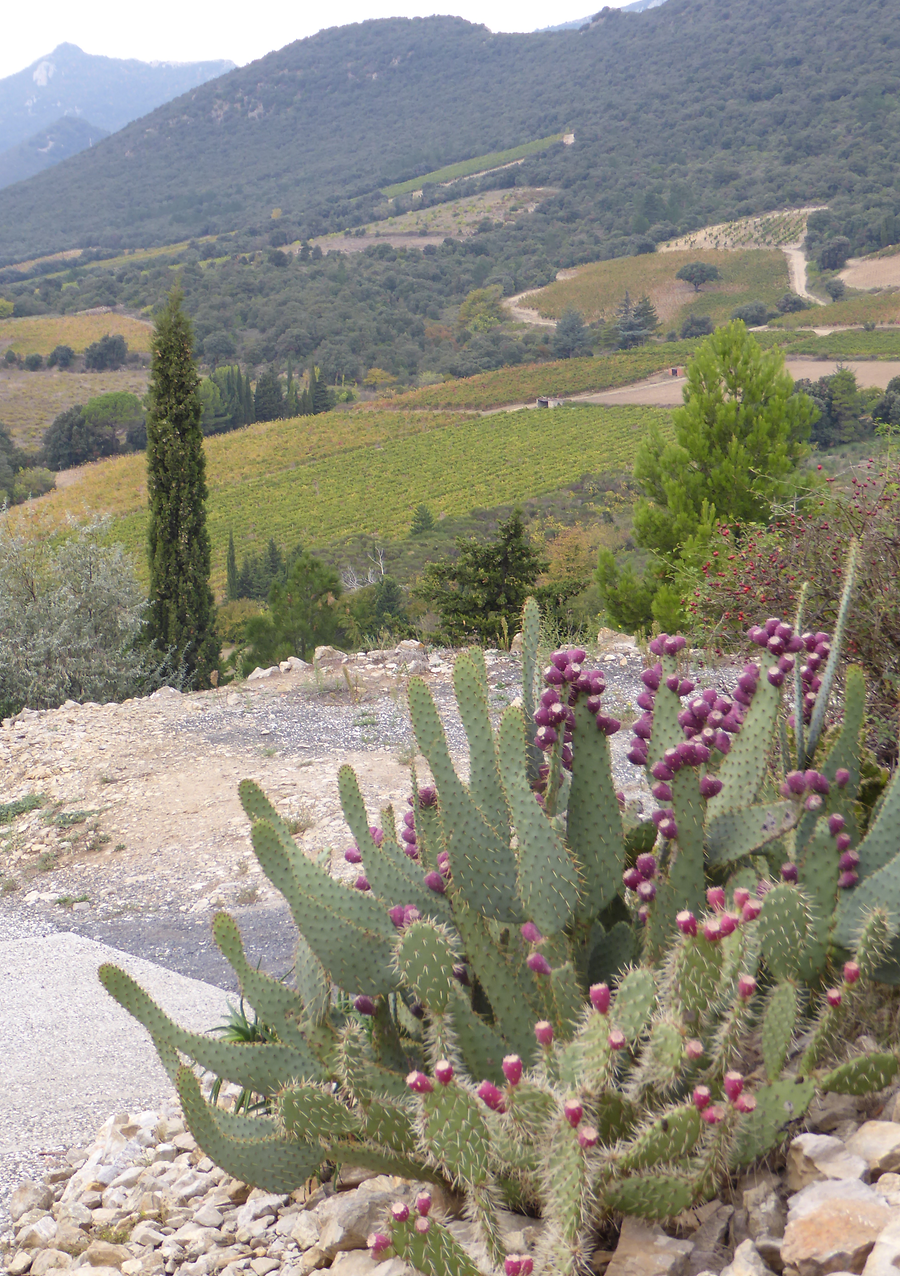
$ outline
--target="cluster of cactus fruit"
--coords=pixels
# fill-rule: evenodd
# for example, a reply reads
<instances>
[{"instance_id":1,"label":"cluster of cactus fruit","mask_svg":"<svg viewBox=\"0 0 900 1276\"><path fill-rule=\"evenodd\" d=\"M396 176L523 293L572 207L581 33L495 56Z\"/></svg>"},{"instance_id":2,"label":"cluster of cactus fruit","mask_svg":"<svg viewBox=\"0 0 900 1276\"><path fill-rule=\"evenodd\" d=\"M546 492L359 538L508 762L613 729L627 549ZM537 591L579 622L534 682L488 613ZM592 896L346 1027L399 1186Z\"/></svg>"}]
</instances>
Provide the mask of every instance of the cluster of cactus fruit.
<instances>
[{"instance_id":1,"label":"cluster of cactus fruit","mask_svg":"<svg viewBox=\"0 0 900 1276\"><path fill-rule=\"evenodd\" d=\"M810 714L805 711L806 680L795 664L794 727L777 678L744 670L731 697L694 691L679 666L683 639L656 639L637 751L663 815L647 821L614 785L610 741L620 724L603 712L604 681L577 650L554 653L537 705L539 615L532 602L524 613L523 701L492 726L483 656L473 649L456 659L453 687L470 748L468 785L454 767L436 706L423 680L411 679L408 699L418 750L428 763L435 787L417 791L399 827L390 807L373 827L352 770L340 770L340 801L356 844L345 854L363 878L346 885L302 852L272 805L251 781L239 787L259 864L290 905L299 935L292 988L263 974L246 958L235 922L218 914L213 935L272 1039L240 1046L182 1030L122 970L106 965L100 975L108 991L147 1027L178 1089L188 1125L203 1150L230 1174L271 1191L291 1191L328 1163L345 1163L459 1189L497 1270L565 1274L581 1270L596 1221L615 1213L667 1218L714 1194L725 1175L777 1147L818 1090L863 1093L888 1085L900 1066L892 1052L841 1059L841 1042L860 991L883 966L900 926L900 782L891 784L862 832L858 804L864 690L858 670L844 677L842 722L823 730L852 580L852 562L836 631ZM371 1240L374 1253L395 1253L423 1273L473 1276L479 1269L431 1210L427 1192L412 1211L399 1202ZM210 1105L185 1058L266 1098L267 1116L243 1117ZM501 1203L543 1217L542 1238L534 1255L505 1254L497 1210ZM750 1034L758 1034L763 1059L750 1080L744 1076Z\"/></svg>"}]
</instances>

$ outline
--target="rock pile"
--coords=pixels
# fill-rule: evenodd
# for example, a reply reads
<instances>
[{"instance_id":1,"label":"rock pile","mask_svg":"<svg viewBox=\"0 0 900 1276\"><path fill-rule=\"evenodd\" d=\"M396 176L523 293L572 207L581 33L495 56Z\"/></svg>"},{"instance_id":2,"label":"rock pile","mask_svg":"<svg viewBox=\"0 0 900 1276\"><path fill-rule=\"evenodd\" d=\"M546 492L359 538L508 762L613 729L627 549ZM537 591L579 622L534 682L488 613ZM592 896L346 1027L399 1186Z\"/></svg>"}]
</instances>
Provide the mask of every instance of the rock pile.
<instances>
[{"instance_id":1,"label":"rock pile","mask_svg":"<svg viewBox=\"0 0 900 1276\"><path fill-rule=\"evenodd\" d=\"M198 1149L176 1109L110 1116L89 1148L72 1153L40 1183L27 1181L14 1192L10 1204L13 1230L0 1239L0 1265L12 1276L43 1276L52 1271L91 1268L90 1276L267 1276L271 1272L301 1276L326 1267L337 1276L414 1276L399 1258L374 1257L367 1248L368 1234L383 1227L391 1205L399 1199L411 1204L425 1186L434 1195L434 1209L484 1272L492 1271L473 1225L462 1218L461 1201L436 1187L343 1168L337 1181L282 1195L251 1189L228 1176ZM614 1276L828 1276L832 1273L896 1276L900 1256L900 1095L881 1096L867 1120L861 1100L828 1094L810 1110L809 1131L792 1139L782 1174L760 1169L737 1183L731 1202L712 1201L680 1218L671 1235L657 1226L626 1218L614 1248L593 1253L591 1269ZM540 1222L504 1212L501 1223L509 1252L534 1252L540 1240Z\"/></svg>"}]
</instances>

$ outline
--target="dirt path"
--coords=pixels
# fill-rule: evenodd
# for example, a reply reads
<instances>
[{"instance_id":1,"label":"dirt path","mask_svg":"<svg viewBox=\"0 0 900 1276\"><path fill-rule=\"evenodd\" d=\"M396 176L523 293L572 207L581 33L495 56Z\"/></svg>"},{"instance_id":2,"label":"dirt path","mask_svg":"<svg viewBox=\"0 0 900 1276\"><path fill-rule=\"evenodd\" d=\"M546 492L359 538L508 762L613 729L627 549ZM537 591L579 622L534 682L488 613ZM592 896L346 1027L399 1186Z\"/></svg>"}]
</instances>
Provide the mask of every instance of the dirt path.
<instances>
[{"instance_id":1,"label":"dirt path","mask_svg":"<svg viewBox=\"0 0 900 1276\"><path fill-rule=\"evenodd\" d=\"M799 296L818 306L825 304L810 292L807 285L807 259L800 243L797 243L783 246L782 250L786 256L792 290Z\"/></svg>"},{"instance_id":2,"label":"dirt path","mask_svg":"<svg viewBox=\"0 0 900 1276\"><path fill-rule=\"evenodd\" d=\"M534 326L541 326L556 329L556 320L544 318L536 310L525 307L520 304L524 298L543 290L539 288L526 290L504 300L503 305L514 320Z\"/></svg>"}]
</instances>

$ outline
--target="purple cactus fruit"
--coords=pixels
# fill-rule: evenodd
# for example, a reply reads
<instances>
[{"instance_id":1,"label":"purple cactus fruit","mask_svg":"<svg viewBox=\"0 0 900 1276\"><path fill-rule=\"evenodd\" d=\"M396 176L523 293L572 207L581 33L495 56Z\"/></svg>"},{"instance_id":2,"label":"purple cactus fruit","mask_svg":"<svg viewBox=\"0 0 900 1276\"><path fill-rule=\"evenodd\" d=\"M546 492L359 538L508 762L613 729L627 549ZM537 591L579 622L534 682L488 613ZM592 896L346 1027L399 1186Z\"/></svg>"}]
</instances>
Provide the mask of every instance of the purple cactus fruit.
<instances>
[{"instance_id":1,"label":"purple cactus fruit","mask_svg":"<svg viewBox=\"0 0 900 1276\"><path fill-rule=\"evenodd\" d=\"M838 787L842 789L847 785L850 779L850 771L846 768L838 768L835 773L835 782Z\"/></svg>"},{"instance_id":2,"label":"purple cactus fruit","mask_svg":"<svg viewBox=\"0 0 900 1276\"><path fill-rule=\"evenodd\" d=\"M655 667L643 671L641 675L641 680L645 687L655 692L659 689L661 678L661 668Z\"/></svg>"},{"instance_id":3,"label":"purple cactus fruit","mask_svg":"<svg viewBox=\"0 0 900 1276\"><path fill-rule=\"evenodd\" d=\"M579 1125L577 1136L579 1145L583 1149L587 1150L596 1146L599 1140L599 1135L597 1130L593 1126Z\"/></svg>"},{"instance_id":4,"label":"purple cactus fruit","mask_svg":"<svg viewBox=\"0 0 900 1276\"><path fill-rule=\"evenodd\" d=\"M695 937L697 934L697 922L696 918L692 912L688 910L683 910L678 913L676 917L676 923L681 933L689 937Z\"/></svg>"},{"instance_id":5,"label":"purple cactus fruit","mask_svg":"<svg viewBox=\"0 0 900 1276\"><path fill-rule=\"evenodd\" d=\"M639 766L646 764L648 757L648 748L641 742L637 742L631 748L626 755L629 761L633 764Z\"/></svg>"},{"instance_id":6,"label":"purple cactus fruit","mask_svg":"<svg viewBox=\"0 0 900 1276\"><path fill-rule=\"evenodd\" d=\"M796 864L789 862L782 863L781 870L780 870L783 881L789 883L796 883L798 879L798 870Z\"/></svg>"},{"instance_id":7,"label":"purple cactus fruit","mask_svg":"<svg viewBox=\"0 0 900 1276\"><path fill-rule=\"evenodd\" d=\"M689 705L689 709L696 719L704 721L711 711L711 706L702 696L692 700Z\"/></svg>"},{"instance_id":8,"label":"purple cactus fruit","mask_svg":"<svg viewBox=\"0 0 900 1276\"><path fill-rule=\"evenodd\" d=\"M535 743L539 749L545 751L549 749L557 742L558 736L556 730L549 726L538 728L535 738Z\"/></svg>"},{"instance_id":9,"label":"purple cactus fruit","mask_svg":"<svg viewBox=\"0 0 900 1276\"><path fill-rule=\"evenodd\" d=\"M543 672L544 681L551 686L559 686L564 685L565 679L563 671L553 665L549 665Z\"/></svg>"},{"instance_id":10,"label":"purple cactus fruit","mask_svg":"<svg viewBox=\"0 0 900 1276\"><path fill-rule=\"evenodd\" d=\"M431 1220L425 1216L420 1216L415 1219L414 1229L418 1235L425 1235L430 1231L431 1225Z\"/></svg>"},{"instance_id":11,"label":"purple cactus fruit","mask_svg":"<svg viewBox=\"0 0 900 1276\"><path fill-rule=\"evenodd\" d=\"M804 650L804 644L801 636L795 634L787 640L786 650L790 653L795 655Z\"/></svg>"},{"instance_id":12,"label":"purple cactus fruit","mask_svg":"<svg viewBox=\"0 0 900 1276\"><path fill-rule=\"evenodd\" d=\"M688 1039L685 1043L685 1054L690 1061L695 1062L702 1058L704 1054L704 1047L702 1041L695 1039Z\"/></svg>"},{"instance_id":13,"label":"purple cactus fruit","mask_svg":"<svg viewBox=\"0 0 900 1276\"><path fill-rule=\"evenodd\" d=\"M768 637L774 636L779 626L783 623L781 618L769 617L764 624L764 629Z\"/></svg>"},{"instance_id":14,"label":"purple cactus fruit","mask_svg":"<svg viewBox=\"0 0 900 1276\"><path fill-rule=\"evenodd\" d=\"M770 667L767 671L767 679L770 684L776 687L781 687L785 679L785 673L776 665Z\"/></svg>"},{"instance_id":15,"label":"purple cactus fruit","mask_svg":"<svg viewBox=\"0 0 900 1276\"><path fill-rule=\"evenodd\" d=\"M709 761L710 753L709 747L701 740L696 740L691 742L692 750L693 765L701 765L705 764Z\"/></svg>"},{"instance_id":16,"label":"purple cactus fruit","mask_svg":"<svg viewBox=\"0 0 900 1276\"><path fill-rule=\"evenodd\" d=\"M359 995L354 1000L354 1007L357 1012L365 1016L370 1017L374 1015L376 1011L375 1001L367 995Z\"/></svg>"},{"instance_id":17,"label":"purple cactus fruit","mask_svg":"<svg viewBox=\"0 0 900 1276\"><path fill-rule=\"evenodd\" d=\"M587 659L587 654L583 649L573 648L568 651L567 656L568 654L569 663L577 663L581 664Z\"/></svg>"},{"instance_id":18,"label":"purple cactus fruit","mask_svg":"<svg viewBox=\"0 0 900 1276\"><path fill-rule=\"evenodd\" d=\"M521 1257L516 1254L511 1254L505 1258L504 1267L504 1276L521 1276Z\"/></svg>"},{"instance_id":19,"label":"purple cactus fruit","mask_svg":"<svg viewBox=\"0 0 900 1276\"><path fill-rule=\"evenodd\" d=\"M586 704L588 711L593 714L596 714L602 710L602 695L596 694L592 694L587 697Z\"/></svg>"},{"instance_id":20,"label":"purple cactus fruit","mask_svg":"<svg viewBox=\"0 0 900 1276\"><path fill-rule=\"evenodd\" d=\"M720 933L724 938L733 933L736 929L740 919L730 912L725 911L719 917L719 925Z\"/></svg>"},{"instance_id":21,"label":"purple cactus fruit","mask_svg":"<svg viewBox=\"0 0 900 1276\"><path fill-rule=\"evenodd\" d=\"M576 1099L569 1099L564 1103L563 1114L565 1119L573 1129L577 1128L583 1117L584 1113L582 1104Z\"/></svg>"},{"instance_id":22,"label":"purple cactus fruit","mask_svg":"<svg viewBox=\"0 0 900 1276\"><path fill-rule=\"evenodd\" d=\"M804 773L807 787L813 792L818 794L827 795L830 790L830 783L825 775L813 769L809 769Z\"/></svg>"},{"instance_id":23,"label":"purple cactus fruit","mask_svg":"<svg viewBox=\"0 0 900 1276\"><path fill-rule=\"evenodd\" d=\"M656 857L651 853L642 853L636 858L635 867L642 878L649 880L653 878L656 874L658 865Z\"/></svg>"},{"instance_id":24,"label":"purple cactus fruit","mask_svg":"<svg viewBox=\"0 0 900 1276\"><path fill-rule=\"evenodd\" d=\"M793 627L785 622L781 622L777 627L774 634L786 642L793 636Z\"/></svg>"},{"instance_id":25,"label":"purple cactus fruit","mask_svg":"<svg viewBox=\"0 0 900 1276\"><path fill-rule=\"evenodd\" d=\"M733 697L734 701L738 704L747 707L752 703L752 698L751 693L746 692L739 686L734 690Z\"/></svg>"},{"instance_id":26,"label":"purple cactus fruit","mask_svg":"<svg viewBox=\"0 0 900 1276\"><path fill-rule=\"evenodd\" d=\"M723 782L717 777L709 775L703 775L700 780L699 790L702 797L708 799L716 796L723 789Z\"/></svg>"},{"instance_id":27,"label":"purple cactus fruit","mask_svg":"<svg viewBox=\"0 0 900 1276\"><path fill-rule=\"evenodd\" d=\"M845 890L853 888L858 883L858 874L852 870L848 870L841 873L839 877L838 884L840 889Z\"/></svg>"},{"instance_id":28,"label":"purple cactus fruit","mask_svg":"<svg viewBox=\"0 0 900 1276\"><path fill-rule=\"evenodd\" d=\"M798 771L790 771L785 778L785 783L788 787L790 792L794 795L800 796L806 791L807 783L805 773Z\"/></svg>"},{"instance_id":29,"label":"purple cactus fruit","mask_svg":"<svg viewBox=\"0 0 900 1276\"><path fill-rule=\"evenodd\" d=\"M545 957L539 953L532 953L527 959L526 963L530 970L535 974L545 976L551 974L551 968L549 963Z\"/></svg>"},{"instance_id":30,"label":"purple cactus fruit","mask_svg":"<svg viewBox=\"0 0 900 1276\"><path fill-rule=\"evenodd\" d=\"M418 802L420 807L424 809L430 808L437 805L438 796L436 788L433 785L421 787L418 792Z\"/></svg>"},{"instance_id":31,"label":"purple cactus fruit","mask_svg":"<svg viewBox=\"0 0 900 1276\"><path fill-rule=\"evenodd\" d=\"M742 1092L735 1101L733 1106L735 1110L743 1114L748 1114L754 1111L757 1105L757 1100L753 1095L746 1092Z\"/></svg>"},{"instance_id":32,"label":"purple cactus fruit","mask_svg":"<svg viewBox=\"0 0 900 1276\"><path fill-rule=\"evenodd\" d=\"M708 918L704 923L702 930L703 936L709 943L715 943L723 938L720 922L718 917Z\"/></svg>"},{"instance_id":33,"label":"purple cactus fruit","mask_svg":"<svg viewBox=\"0 0 900 1276\"><path fill-rule=\"evenodd\" d=\"M828 818L828 825L830 833L835 836L844 830L846 823L844 816L839 813L833 813Z\"/></svg>"},{"instance_id":34,"label":"purple cactus fruit","mask_svg":"<svg viewBox=\"0 0 900 1276\"><path fill-rule=\"evenodd\" d=\"M616 734L621 728L621 721L611 717L607 717L601 722L599 714L597 721L598 728L608 736Z\"/></svg>"},{"instance_id":35,"label":"purple cactus fruit","mask_svg":"<svg viewBox=\"0 0 900 1276\"><path fill-rule=\"evenodd\" d=\"M734 1103L742 1091L744 1086L744 1078L738 1071L727 1071L723 1078L723 1088L728 1099Z\"/></svg>"},{"instance_id":36,"label":"purple cactus fruit","mask_svg":"<svg viewBox=\"0 0 900 1276\"><path fill-rule=\"evenodd\" d=\"M860 858L858 854L855 850L846 850L840 855L839 864L839 868L842 872L855 870L859 864Z\"/></svg>"},{"instance_id":37,"label":"purple cactus fruit","mask_svg":"<svg viewBox=\"0 0 900 1276\"><path fill-rule=\"evenodd\" d=\"M741 974L738 979L738 994L740 999L745 1001L751 999L757 990L757 981L752 975L746 974Z\"/></svg>"},{"instance_id":38,"label":"purple cactus fruit","mask_svg":"<svg viewBox=\"0 0 900 1276\"><path fill-rule=\"evenodd\" d=\"M665 750L662 761L673 772L680 770L683 764L678 748L673 747Z\"/></svg>"},{"instance_id":39,"label":"purple cactus fruit","mask_svg":"<svg viewBox=\"0 0 900 1276\"><path fill-rule=\"evenodd\" d=\"M604 982L590 986L589 995L592 1004L595 1010L602 1015L606 1015L609 1009L611 998L611 993L608 985Z\"/></svg>"},{"instance_id":40,"label":"purple cactus fruit","mask_svg":"<svg viewBox=\"0 0 900 1276\"><path fill-rule=\"evenodd\" d=\"M731 739L724 729L716 733L715 746L718 751L724 755L728 754L731 748Z\"/></svg>"},{"instance_id":41,"label":"purple cactus fruit","mask_svg":"<svg viewBox=\"0 0 900 1276\"><path fill-rule=\"evenodd\" d=\"M362 862L362 856L357 846L355 844L345 849L344 857L347 862L353 864L358 864Z\"/></svg>"},{"instance_id":42,"label":"purple cactus fruit","mask_svg":"<svg viewBox=\"0 0 900 1276\"><path fill-rule=\"evenodd\" d=\"M676 674L671 674L666 679L666 686L671 691L677 693L678 687L680 683L680 677Z\"/></svg>"},{"instance_id":43,"label":"purple cactus fruit","mask_svg":"<svg viewBox=\"0 0 900 1276\"><path fill-rule=\"evenodd\" d=\"M380 1255L391 1246L391 1241L389 1237L379 1232L373 1232L368 1234L367 1239L367 1247L376 1257Z\"/></svg>"},{"instance_id":44,"label":"purple cactus fruit","mask_svg":"<svg viewBox=\"0 0 900 1276\"><path fill-rule=\"evenodd\" d=\"M710 1104L712 1097L711 1092L708 1087L701 1085L696 1087L693 1092L692 1099L694 1105L700 1113Z\"/></svg>"},{"instance_id":45,"label":"purple cactus fruit","mask_svg":"<svg viewBox=\"0 0 900 1276\"><path fill-rule=\"evenodd\" d=\"M407 1086L416 1093L421 1094L427 1094L432 1092L434 1087L430 1079L422 1071L414 1071L407 1075L406 1082Z\"/></svg>"},{"instance_id":46,"label":"purple cactus fruit","mask_svg":"<svg viewBox=\"0 0 900 1276\"><path fill-rule=\"evenodd\" d=\"M401 831L401 836L404 841L411 844L416 843L417 839L414 827L404 827Z\"/></svg>"},{"instance_id":47,"label":"purple cactus fruit","mask_svg":"<svg viewBox=\"0 0 900 1276\"><path fill-rule=\"evenodd\" d=\"M592 693L593 681L591 673L587 671L582 671L576 679L573 685L573 689L588 694Z\"/></svg>"},{"instance_id":48,"label":"purple cactus fruit","mask_svg":"<svg viewBox=\"0 0 900 1276\"><path fill-rule=\"evenodd\" d=\"M652 712L655 702L655 696L649 690L645 690L638 695L636 702L637 706L642 710L646 712Z\"/></svg>"},{"instance_id":49,"label":"purple cactus fruit","mask_svg":"<svg viewBox=\"0 0 900 1276\"><path fill-rule=\"evenodd\" d=\"M842 1002L842 993L840 989L836 988L829 988L826 993L826 999L829 1006L833 1008L836 1008L840 1006Z\"/></svg>"},{"instance_id":50,"label":"purple cactus fruit","mask_svg":"<svg viewBox=\"0 0 900 1276\"><path fill-rule=\"evenodd\" d=\"M393 924L397 929L401 929L404 924L404 906L400 905L392 906L387 912Z\"/></svg>"},{"instance_id":51,"label":"purple cactus fruit","mask_svg":"<svg viewBox=\"0 0 900 1276\"><path fill-rule=\"evenodd\" d=\"M546 1047L551 1046L553 1041L553 1028L551 1023L547 1021L537 1021L534 1027L535 1036L539 1045Z\"/></svg>"},{"instance_id":52,"label":"purple cactus fruit","mask_svg":"<svg viewBox=\"0 0 900 1276\"><path fill-rule=\"evenodd\" d=\"M384 833L382 829L374 826L369 826L369 832L376 846L380 846L382 844L384 837Z\"/></svg>"},{"instance_id":53,"label":"purple cactus fruit","mask_svg":"<svg viewBox=\"0 0 900 1276\"><path fill-rule=\"evenodd\" d=\"M552 716L549 710L542 706L536 710L533 716L533 721L537 727L546 727L552 725Z\"/></svg>"},{"instance_id":54,"label":"purple cactus fruit","mask_svg":"<svg viewBox=\"0 0 900 1276\"><path fill-rule=\"evenodd\" d=\"M501 1113L506 1111L505 1102L502 1093L497 1086L488 1080L484 1080L477 1088L476 1093L490 1110Z\"/></svg>"},{"instance_id":55,"label":"purple cactus fruit","mask_svg":"<svg viewBox=\"0 0 900 1276\"><path fill-rule=\"evenodd\" d=\"M635 866L626 870L623 874L623 883L627 889L635 891L643 879Z\"/></svg>"},{"instance_id":56,"label":"purple cactus fruit","mask_svg":"<svg viewBox=\"0 0 900 1276\"><path fill-rule=\"evenodd\" d=\"M768 639L766 646L770 654L780 657L783 653L786 645L783 639L779 638L776 634Z\"/></svg>"},{"instance_id":57,"label":"purple cactus fruit","mask_svg":"<svg viewBox=\"0 0 900 1276\"><path fill-rule=\"evenodd\" d=\"M782 673L787 674L793 670L795 662L793 656L789 655L783 655L779 658L778 667Z\"/></svg>"},{"instance_id":58,"label":"purple cactus fruit","mask_svg":"<svg viewBox=\"0 0 900 1276\"><path fill-rule=\"evenodd\" d=\"M657 761L653 767L651 773L656 780L663 782L670 782L674 777L672 770L667 765L664 761Z\"/></svg>"},{"instance_id":59,"label":"purple cactus fruit","mask_svg":"<svg viewBox=\"0 0 900 1276\"><path fill-rule=\"evenodd\" d=\"M710 907L717 912L724 910L726 902L726 894L724 888L715 886L707 889L706 894L707 901Z\"/></svg>"},{"instance_id":60,"label":"purple cactus fruit","mask_svg":"<svg viewBox=\"0 0 900 1276\"><path fill-rule=\"evenodd\" d=\"M678 831L675 821L671 818L664 818L658 826L658 830L661 836L667 840L673 840L677 839Z\"/></svg>"},{"instance_id":61,"label":"purple cactus fruit","mask_svg":"<svg viewBox=\"0 0 900 1276\"><path fill-rule=\"evenodd\" d=\"M454 1071L452 1064L447 1059L441 1059L435 1066L435 1076L439 1083L445 1087L453 1079Z\"/></svg>"},{"instance_id":62,"label":"purple cactus fruit","mask_svg":"<svg viewBox=\"0 0 900 1276\"><path fill-rule=\"evenodd\" d=\"M636 893L638 897L643 903L648 904L655 899L657 891L656 884L652 881L642 880L636 888Z\"/></svg>"},{"instance_id":63,"label":"purple cactus fruit","mask_svg":"<svg viewBox=\"0 0 900 1276\"><path fill-rule=\"evenodd\" d=\"M569 651L561 649L552 653L550 657L551 665L559 670L563 670L570 661Z\"/></svg>"},{"instance_id":64,"label":"purple cactus fruit","mask_svg":"<svg viewBox=\"0 0 900 1276\"><path fill-rule=\"evenodd\" d=\"M581 665L577 663L569 663L563 670L563 675L566 681L570 684L575 684L581 675L582 671Z\"/></svg>"},{"instance_id":65,"label":"purple cactus fruit","mask_svg":"<svg viewBox=\"0 0 900 1276\"><path fill-rule=\"evenodd\" d=\"M425 885L432 891L437 894L444 894L446 889L446 885L442 875L434 870L425 875L424 881Z\"/></svg>"},{"instance_id":66,"label":"purple cactus fruit","mask_svg":"<svg viewBox=\"0 0 900 1276\"><path fill-rule=\"evenodd\" d=\"M636 720L632 727L634 735L645 740L649 740L652 734L653 722L652 715L645 714Z\"/></svg>"},{"instance_id":67,"label":"purple cactus fruit","mask_svg":"<svg viewBox=\"0 0 900 1276\"><path fill-rule=\"evenodd\" d=\"M741 887L736 887L733 892L733 899L735 907L740 910L750 898L750 892L747 888Z\"/></svg>"},{"instance_id":68,"label":"purple cactus fruit","mask_svg":"<svg viewBox=\"0 0 900 1276\"><path fill-rule=\"evenodd\" d=\"M505 1057L502 1062L502 1069L508 1084L512 1087L518 1086L521 1080L523 1071L523 1064L521 1058L517 1055L510 1055Z\"/></svg>"},{"instance_id":69,"label":"purple cactus fruit","mask_svg":"<svg viewBox=\"0 0 900 1276\"><path fill-rule=\"evenodd\" d=\"M608 1045L611 1051L618 1051L624 1049L627 1043L624 1033L618 1029L612 1029L608 1035Z\"/></svg>"},{"instance_id":70,"label":"purple cactus fruit","mask_svg":"<svg viewBox=\"0 0 900 1276\"><path fill-rule=\"evenodd\" d=\"M725 1117L725 1113L721 1105L716 1104L712 1104L704 1109L701 1115L702 1120L707 1124L714 1125L723 1121Z\"/></svg>"},{"instance_id":71,"label":"purple cactus fruit","mask_svg":"<svg viewBox=\"0 0 900 1276\"><path fill-rule=\"evenodd\" d=\"M684 698L690 695L695 689L695 683L690 679L685 679L679 682L677 692L680 698Z\"/></svg>"},{"instance_id":72,"label":"purple cactus fruit","mask_svg":"<svg viewBox=\"0 0 900 1276\"><path fill-rule=\"evenodd\" d=\"M652 793L655 799L660 802L671 802L673 798L672 790L669 784L661 782L653 786Z\"/></svg>"},{"instance_id":73,"label":"purple cactus fruit","mask_svg":"<svg viewBox=\"0 0 900 1276\"><path fill-rule=\"evenodd\" d=\"M650 641L648 645L649 651L656 656L660 656L664 654L664 641L669 636L665 634L661 634Z\"/></svg>"},{"instance_id":74,"label":"purple cactus fruit","mask_svg":"<svg viewBox=\"0 0 900 1276\"><path fill-rule=\"evenodd\" d=\"M819 794L813 793L809 793L804 802L805 809L811 812L819 811L823 805L823 799Z\"/></svg>"},{"instance_id":75,"label":"purple cactus fruit","mask_svg":"<svg viewBox=\"0 0 900 1276\"><path fill-rule=\"evenodd\" d=\"M402 1201L397 1201L392 1204L391 1209L392 1218L399 1223L406 1222L410 1216L410 1210L408 1205Z\"/></svg>"},{"instance_id":76,"label":"purple cactus fruit","mask_svg":"<svg viewBox=\"0 0 900 1276\"><path fill-rule=\"evenodd\" d=\"M415 1209L417 1213L421 1218L425 1218L429 1215L432 1205L432 1198L430 1193L426 1191L417 1194L415 1202Z\"/></svg>"},{"instance_id":77,"label":"purple cactus fruit","mask_svg":"<svg viewBox=\"0 0 900 1276\"><path fill-rule=\"evenodd\" d=\"M849 985L855 984L859 979L861 975L861 969L857 962L852 960L845 963L843 967L843 975L845 983Z\"/></svg>"},{"instance_id":78,"label":"purple cactus fruit","mask_svg":"<svg viewBox=\"0 0 900 1276\"><path fill-rule=\"evenodd\" d=\"M711 727L707 726L700 734L699 741L708 749L712 750L715 746L717 732Z\"/></svg>"},{"instance_id":79,"label":"purple cactus fruit","mask_svg":"<svg viewBox=\"0 0 900 1276\"><path fill-rule=\"evenodd\" d=\"M421 919L421 913L415 905L407 905L404 909L404 925L410 925Z\"/></svg>"},{"instance_id":80,"label":"purple cactus fruit","mask_svg":"<svg viewBox=\"0 0 900 1276\"><path fill-rule=\"evenodd\" d=\"M749 628L746 635L750 642L764 644L768 636L762 627L754 625Z\"/></svg>"},{"instance_id":81,"label":"purple cactus fruit","mask_svg":"<svg viewBox=\"0 0 900 1276\"><path fill-rule=\"evenodd\" d=\"M543 937L536 925L532 922L526 922L521 926L520 931L522 937L525 942L532 944L538 944L543 941Z\"/></svg>"},{"instance_id":82,"label":"purple cactus fruit","mask_svg":"<svg viewBox=\"0 0 900 1276\"><path fill-rule=\"evenodd\" d=\"M742 920L745 922L751 922L757 919L761 911L761 905L758 901L750 899L744 904L741 911Z\"/></svg>"},{"instance_id":83,"label":"purple cactus fruit","mask_svg":"<svg viewBox=\"0 0 900 1276\"><path fill-rule=\"evenodd\" d=\"M355 888L361 891L366 892L371 890L371 888L367 878L361 873L356 879L354 884Z\"/></svg>"},{"instance_id":84,"label":"purple cactus fruit","mask_svg":"<svg viewBox=\"0 0 900 1276\"><path fill-rule=\"evenodd\" d=\"M547 708L559 702L559 694L555 688L550 687L541 694L540 701L541 706Z\"/></svg>"},{"instance_id":85,"label":"purple cactus fruit","mask_svg":"<svg viewBox=\"0 0 900 1276\"><path fill-rule=\"evenodd\" d=\"M707 719L707 729L712 729L714 732L721 729L727 715L716 707L710 713Z\"/></svg>"}]
</instances>

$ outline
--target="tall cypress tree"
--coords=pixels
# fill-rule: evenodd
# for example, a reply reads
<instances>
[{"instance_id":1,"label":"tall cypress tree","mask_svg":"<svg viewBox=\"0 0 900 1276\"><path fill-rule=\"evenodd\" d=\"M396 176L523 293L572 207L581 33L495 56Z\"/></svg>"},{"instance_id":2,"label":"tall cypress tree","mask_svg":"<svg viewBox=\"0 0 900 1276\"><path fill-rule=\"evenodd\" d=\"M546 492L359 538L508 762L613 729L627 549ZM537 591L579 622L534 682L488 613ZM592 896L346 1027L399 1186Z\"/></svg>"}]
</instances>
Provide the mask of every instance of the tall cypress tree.
<instances>
[{"instance_id":1,"label":"tall cypress tree","mask_svg":"<svg viewBox=\"0 0 900 1276\"><path fill-rule=\"evenodd\" d=\"M166 306L157 319L151 344L150 407L147 418L150 594L147 625L150 638L158 649L171 652L180 660L190 683L195 687L209 686L209 676L218 663L218 645L215 632L213 596L210 587L210 544L206 524L205 460L200 422L202 407L198 391L199 379L192 355L192 331L182 307L182 293L176 289L169 294Z\"/></svg>"},{"instance_id":2,"label":"tall cypress tree","mask_svg":"<svg viewBox=\"0 0 900 1276\"><path fill-rule=\"evenodd\" d=\"M232 530L230 530L226 564L227 581L226 594L228 601L235 601L238 597L238 574L234 539Z\"/></svg>"}]
</instances>

